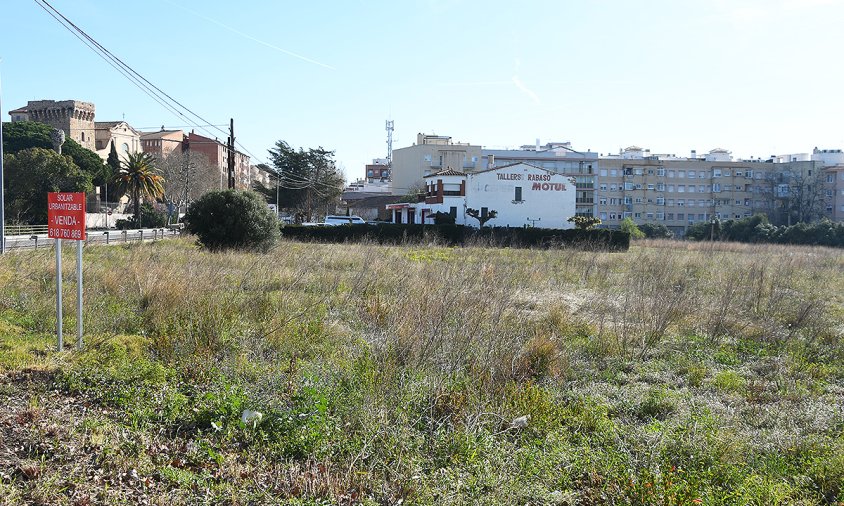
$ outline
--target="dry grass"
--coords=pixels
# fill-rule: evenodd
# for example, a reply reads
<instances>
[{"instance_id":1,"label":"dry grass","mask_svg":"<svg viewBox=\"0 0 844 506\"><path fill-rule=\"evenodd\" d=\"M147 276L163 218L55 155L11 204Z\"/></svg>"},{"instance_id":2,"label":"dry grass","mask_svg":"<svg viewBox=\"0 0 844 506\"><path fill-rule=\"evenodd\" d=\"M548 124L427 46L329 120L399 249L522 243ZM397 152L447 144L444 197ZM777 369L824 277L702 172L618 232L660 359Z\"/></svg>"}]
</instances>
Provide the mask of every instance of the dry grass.
<instances>
[{"instance_id":1,"label":"dry grass","mask_svg":"<svg viewBox=\"0 0 844 506\"><path fill-rule=\"evenodd\" d=\"M468 503L691 503L826 503L844 500L844 351L844 257L838 249L642 241L625 254L558 250L518 250L472 247L282 244L269 254L199 252L186 240L158 244L91 248L85 255L87 352L55 354L50 348L54 321L53 257L49 251L19 253L0 258L0 358L0 401L14 406L0 434L17 442L0 446L0 461L14 471L0 474L0 496L15 502L75 503L136 501L267 503L284 501L459 504ZM32 430L38 422L58 424L61 404L90 406L75 413L83 422L54 435ZM15 378L33 369L50 371L36 386L23 386ZM39 441L64 442L68 457L31 446ZM239 413L246 408L264 412L261 424L243 425ZM68 336L73 334L73 296L65 309ZM77 470L66 476L63 458L78 459ZM108 487L89 485L89 473L100 473ZM528 426L510 425L513 418L530 415ZM70 292L73 265L68 257L65 277Z\"/></svg>"}]
</instances>

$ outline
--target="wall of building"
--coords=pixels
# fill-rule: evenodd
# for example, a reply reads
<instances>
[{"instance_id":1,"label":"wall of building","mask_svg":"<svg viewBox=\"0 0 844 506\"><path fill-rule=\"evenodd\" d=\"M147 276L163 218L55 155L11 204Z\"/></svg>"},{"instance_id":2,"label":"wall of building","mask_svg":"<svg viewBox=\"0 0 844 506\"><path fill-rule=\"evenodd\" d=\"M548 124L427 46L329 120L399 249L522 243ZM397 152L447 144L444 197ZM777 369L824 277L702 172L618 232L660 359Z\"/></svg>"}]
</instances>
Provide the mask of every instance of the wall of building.
<instances>
[{"instance_id":1,"label":"wall of building","mask_svg":"<svg viewBox=\"0 0 844 506\"><path fill-rule=\"evenodd\" d=\"M67 137L71 138L87 149L96 151L95 142L95 127L94 123L95 113L95 106L91 103L72 100L59 101L49 100L42 100L38 101L29 101L26 106L27 114L30 120L43 123L64 131Z\"/></svg>"},{"instance_id":2,"label":"wall of building","mask_svg":"<svg viewBox=\"0 0 844 506\"><path fill-rule=\"evenodd\" d=\"M435 136L427 136L419 134L416 145L393 150L392 168L391 175L393 183L393 193L397 195L405 194L408 189L422 185L424 177L450 167L459 171L470 171L486 168L479 163L481 155L481 146L451 142L451 137Z\"/></svg>"}]
</instances>

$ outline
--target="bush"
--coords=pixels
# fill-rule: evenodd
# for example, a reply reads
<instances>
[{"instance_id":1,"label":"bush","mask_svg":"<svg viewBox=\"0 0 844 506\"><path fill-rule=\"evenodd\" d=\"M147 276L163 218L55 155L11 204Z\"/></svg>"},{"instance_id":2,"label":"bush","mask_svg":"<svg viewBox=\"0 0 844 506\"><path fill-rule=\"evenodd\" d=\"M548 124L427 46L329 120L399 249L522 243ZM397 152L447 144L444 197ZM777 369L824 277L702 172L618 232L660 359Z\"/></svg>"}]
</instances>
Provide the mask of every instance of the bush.
<instances>
[{"instance_id":1,"label":"bush","mask_svg":"<svg viewBox=\"0 0 844 506\"><path fill-rule=\"evenodd\" d=\"M669 239L673 238L673 234L668 228L668 227L662 224L657 224L645 223L638 228L644 233L647 238L656 239Z\"/></svg>"},{"instance_id":2,"label":"bush","mask_svg":"<svg viewBox=\"0 0 844 506\"><path fill-rule=\"evenodd\" d=\"M628 217L623 219L620 223L619 230L629 234L631 239L641 239L645 238L645 234L642 231L630 217Z\"/></svg>"},{"instance_id":3,"label":"bush","mask_svg":"<svg viewBox=\"0 0 844 506\"><path fill-rule=\"evenodd\" d=\"M275 215L258 194L248 191L226 190L206 193L191 205L184 218L187 231L198 236L199 243L210 250L237 249L251 249L267 251L276 243L279 237L278 221Z\"/></svg>"},{"instance_id":4,"label":"bush","mask_svg":"<svg viewBox=\"0 0 844 506\"><path fill-rule=\"evenodd\" d=\"M463 245L468 240L479 240L496 247L558 247L569 246L593 250L626 251L629 247L630 235L624 232L602 229L593 230L489 227L477 229L460 225L380 224L376 225L346 225L330 227L283 226L281 236L301 240L309 240L323 242L356 242L370 240L383 244L395 244L408 241L419 241L434 239L448 245Z\"/></svg>"},{"instance_id":5,"label":"bush","mask_svg":"<svg viewBox=\"0 0 844 506\"><path fill-rule=\"evenodd\" d=\"M145 202L140 206L141 216L141 225L135 223L135 217L133 216L128 219L121 219L116 221L116 228L121 230L146 227L151 228L165 227L167 219L165 214L156 210L150 203Z\"/></svg>"}]
</instances>

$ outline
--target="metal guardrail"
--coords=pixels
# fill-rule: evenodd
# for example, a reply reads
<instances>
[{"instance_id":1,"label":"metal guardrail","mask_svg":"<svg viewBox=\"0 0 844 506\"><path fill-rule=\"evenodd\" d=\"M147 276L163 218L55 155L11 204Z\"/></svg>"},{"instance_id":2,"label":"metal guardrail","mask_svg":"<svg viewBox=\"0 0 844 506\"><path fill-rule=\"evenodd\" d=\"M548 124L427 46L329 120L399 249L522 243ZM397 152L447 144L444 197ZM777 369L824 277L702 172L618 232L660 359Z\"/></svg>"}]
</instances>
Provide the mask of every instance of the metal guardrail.
<instances>
[{"instance_id":1,"label":"metal guardrail","mask_svg":"<svg viewBox=\"0 0 844 506\"><path fill-rule=\"evenodd\" d=\"M47 234L48 230L48 225L5 225L5 235L7 236L30 235Z\"/></svg>"}]
</instances>

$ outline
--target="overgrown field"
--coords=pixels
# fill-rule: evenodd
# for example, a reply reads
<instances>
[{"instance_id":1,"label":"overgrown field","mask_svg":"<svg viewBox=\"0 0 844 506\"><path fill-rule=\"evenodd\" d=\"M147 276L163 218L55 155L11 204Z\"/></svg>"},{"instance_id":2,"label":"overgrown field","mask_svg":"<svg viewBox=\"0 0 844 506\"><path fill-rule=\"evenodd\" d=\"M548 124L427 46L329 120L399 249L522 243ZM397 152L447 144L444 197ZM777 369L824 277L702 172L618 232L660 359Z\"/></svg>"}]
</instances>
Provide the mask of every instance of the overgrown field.
<instances>
[{"instance_id":1,"label":"overgrown field","mask_svg":"<svg viewBox=\"0 0 844 506\"><path fill-rule=\"evenodd\" d=\"M328 245L283 242L271 254L208 253L185 240L126 246L91 246L86 253L86 351L54 352L54 258L51 251L21 252L0 259L0 504L400 504L842 504L844 494L844 253L824 248L638 242L626 253L426 246ZM72 250L66 250L66 343L75 341Z\"/></svg>"}]
</instances>

